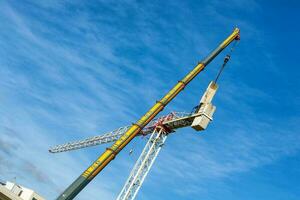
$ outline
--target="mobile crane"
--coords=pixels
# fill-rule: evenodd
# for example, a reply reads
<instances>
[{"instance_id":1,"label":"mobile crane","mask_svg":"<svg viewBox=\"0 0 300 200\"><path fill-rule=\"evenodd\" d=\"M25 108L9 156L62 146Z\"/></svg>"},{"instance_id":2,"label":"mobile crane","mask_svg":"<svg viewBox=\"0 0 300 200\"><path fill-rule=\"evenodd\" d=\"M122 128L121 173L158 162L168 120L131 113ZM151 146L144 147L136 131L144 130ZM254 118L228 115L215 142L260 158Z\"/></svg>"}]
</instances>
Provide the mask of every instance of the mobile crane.
<instances>
[{"instance_id":1,"label":"mobile crane","mask_svg":"<svg viewBox=\"0 0 300 200\"><path fill-rule=\"evenodd\" d=\"M194 79L213 59L233 41L240 39L240 32L237 27L221 44L202 61L200 62L181 80L160 100L156 102L152 108L135 123L130 126L121 128L122 131L113 131L120 134L116 136L115 134L109 133L102 137L110 141L116 141L113 145L105 150L105 152L89 167L56 199L58 200L72 200L93 178L116 157L116 156L132 139L138 135L143 134L143 129L147 130L151 126L147 126L155 117L158 113L162 111L166 105L184 89L188 83ZM174 117L170 115L165 119L160 120L159 123L154 126L153 132L145 148L150 147L150 149L147 153L150 162L146 164L147 158L140 158L144 155L144 151L133 170L137 172L131 174L118 198L119 199L133 199L136 195L139 188L144 179L147 174L168 134L173 129L168 129L166 122L170 121ZM202 97L209 100L201 106L198 113L192 118L185 116L187 120L192 120L192 127L198 130L205 129L209 121L210 121L215 108L210 102L217 88L218 87L213 81L208 88L208 93L212 92L209 98ZM80 148L89 143L78 143L72 149ZM62 151L63 148L52 148L49 152ZM103 142L103 140L88 140L95 144ZM65 145L66 149L70 149L72 145ZM154 148L153 144L158 144L156 148ZM180 122L184 122L186 120L181 119ZM141 166L138 162L143 161ZM149 144L151 140L152 145ZM152 153L154 156L150 156Z\"/></svg>"},{"instance_id":2,"label":"mobile crane","mask_svg":"<svg viewBox=\"0 0 300 200\"><path fill-rule=\"evenodd\" d=\"M216 107L211 104L211 102L217 90L218 86L213 80L209 85L206 91L200 101L200 104L195 107L192 112L172 112L169 114L153 120L141 131L139 135L145 136L149 134L151 135L140 156L130 174L130 175L118 197L117 200L134 200L151 167L156 159L168 136L173 133L178 129L190 126L196 130L199 131L205 130L207 126L212 119ZM56 153L74 150L112 142L117 140L130 126L125 126L103 135L96 136L82 140L55 146L49 149L49 152Z\"/></svg>"}]
</instances>

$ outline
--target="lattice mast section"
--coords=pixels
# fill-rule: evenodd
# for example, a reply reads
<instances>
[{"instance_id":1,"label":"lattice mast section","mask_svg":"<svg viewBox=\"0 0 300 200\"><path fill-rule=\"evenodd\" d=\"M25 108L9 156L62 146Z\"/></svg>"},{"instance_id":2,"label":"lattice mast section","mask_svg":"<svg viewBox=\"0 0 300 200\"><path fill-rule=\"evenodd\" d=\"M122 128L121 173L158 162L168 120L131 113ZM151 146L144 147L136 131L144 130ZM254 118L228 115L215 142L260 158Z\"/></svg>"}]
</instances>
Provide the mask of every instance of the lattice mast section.
<instances>
[{"instance_id":1,"label":"lattice mast section","mask_svg":"<svg viewBox=\"0 0 300 200\"><path fill-rule=\"evenodd\" d=\"M139 158L131 172L131 173L125 184L118 197L117 196L117 200L134 200L145 179L151 168L159 153L167 138L167 132L161 127L157 127L153 132L150 137Z\"/></svg>"}]
</instances>

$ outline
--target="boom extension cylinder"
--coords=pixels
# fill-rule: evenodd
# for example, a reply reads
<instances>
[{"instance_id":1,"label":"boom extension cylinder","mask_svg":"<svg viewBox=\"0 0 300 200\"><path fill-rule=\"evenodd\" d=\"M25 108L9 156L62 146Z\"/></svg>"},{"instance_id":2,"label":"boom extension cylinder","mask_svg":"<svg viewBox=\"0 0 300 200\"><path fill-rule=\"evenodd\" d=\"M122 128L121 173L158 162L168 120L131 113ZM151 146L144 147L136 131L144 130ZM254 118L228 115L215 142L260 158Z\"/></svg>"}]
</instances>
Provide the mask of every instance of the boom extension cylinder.
<instances>
[{"instance_id":1,"label":"boom extension cylinder","mask_svg":"<svg viewBox=\"0 0 300 200\"><path fill-rule=\"evenodd\" d=\"M170 90L161 100L157 101L153 107L124 133L110 148L107 148L105 152L89 167L56 199L58 200L72 200L99 172L114 159L119 152L148 124L176 95L184 89L186 85L198 75L215 57L235 39L239 39L239 30L237 27L221 44L202 61L197 64L192 71L191 71Z\"/></svg>"}]
</instances>

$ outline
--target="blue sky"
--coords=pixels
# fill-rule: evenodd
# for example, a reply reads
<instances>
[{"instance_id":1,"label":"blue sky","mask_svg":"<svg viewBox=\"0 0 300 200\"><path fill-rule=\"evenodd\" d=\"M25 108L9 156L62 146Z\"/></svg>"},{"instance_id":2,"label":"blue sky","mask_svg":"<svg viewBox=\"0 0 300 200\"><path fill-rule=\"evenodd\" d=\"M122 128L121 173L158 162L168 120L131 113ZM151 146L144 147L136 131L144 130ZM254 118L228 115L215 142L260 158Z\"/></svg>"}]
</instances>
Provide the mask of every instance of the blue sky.
<instances>
[{"instance_id":1,"label":"blue sky","mask_svg":"<svg viewBox=\"0 0 300 200\"><path fill-rule=\"evenodd\" d=\"M300 4L296 1L258 1L251 0L205 1L125 1L121 2L103 1L1 1L0 17L0 176L1 180L11 180L16 176L19 183L35 189L49 199L53 199L73 181L106 147L100 146L78 151L53 155L48 153L49 146L100 134L135 121L158 99L232 31L236 25L241 29L241 39L224 74L219 82L220 88L214 102L217 106L214 121L204 133L198 133L189 128L183 129L170 136L136 199L239 200L255 199L260 200L298 200L300 196L300 166L299 104L300 100L299 81L299 14ZM76 198L81 200L98 199L110 200L116 198L146 140L137 138ZM189 111L198 101L203 91L216 74L224 56L225 51L169 105L164 112L177 111ZM131 157L127 152L134 146L136 150Z\"/></svg>"}]
</instances>

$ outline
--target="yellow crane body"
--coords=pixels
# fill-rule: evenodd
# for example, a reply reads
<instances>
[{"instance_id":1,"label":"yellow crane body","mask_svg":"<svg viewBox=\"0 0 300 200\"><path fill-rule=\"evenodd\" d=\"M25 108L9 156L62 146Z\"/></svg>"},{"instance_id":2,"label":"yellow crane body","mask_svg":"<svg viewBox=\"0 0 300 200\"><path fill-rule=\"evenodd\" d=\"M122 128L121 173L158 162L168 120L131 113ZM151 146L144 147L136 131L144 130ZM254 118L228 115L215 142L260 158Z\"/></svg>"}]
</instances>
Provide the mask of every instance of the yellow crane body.
<instances>
[{"instance_id":1,"label":"yellow crane body","mask_svg":"<svg viewBox=\"0 0 300 200\"><path fill-rule=\"evenodd\" d=\"M186 85L204 69L207 64L208 64L224 49L234 40L239 39L239 30L237 27L221 44L202 61L197 64L192 71L191 71L181 80L160 100L155 103L153 107L148 110L145 115L144 115L125 132L111 147L106 149L104 153L89 167L56 199L58 200L71 200L107 165L111 162L120 151L147 125L159 112L163 110L166 105L180 92L184 89Z\"/></svg>"}]
</instances>

